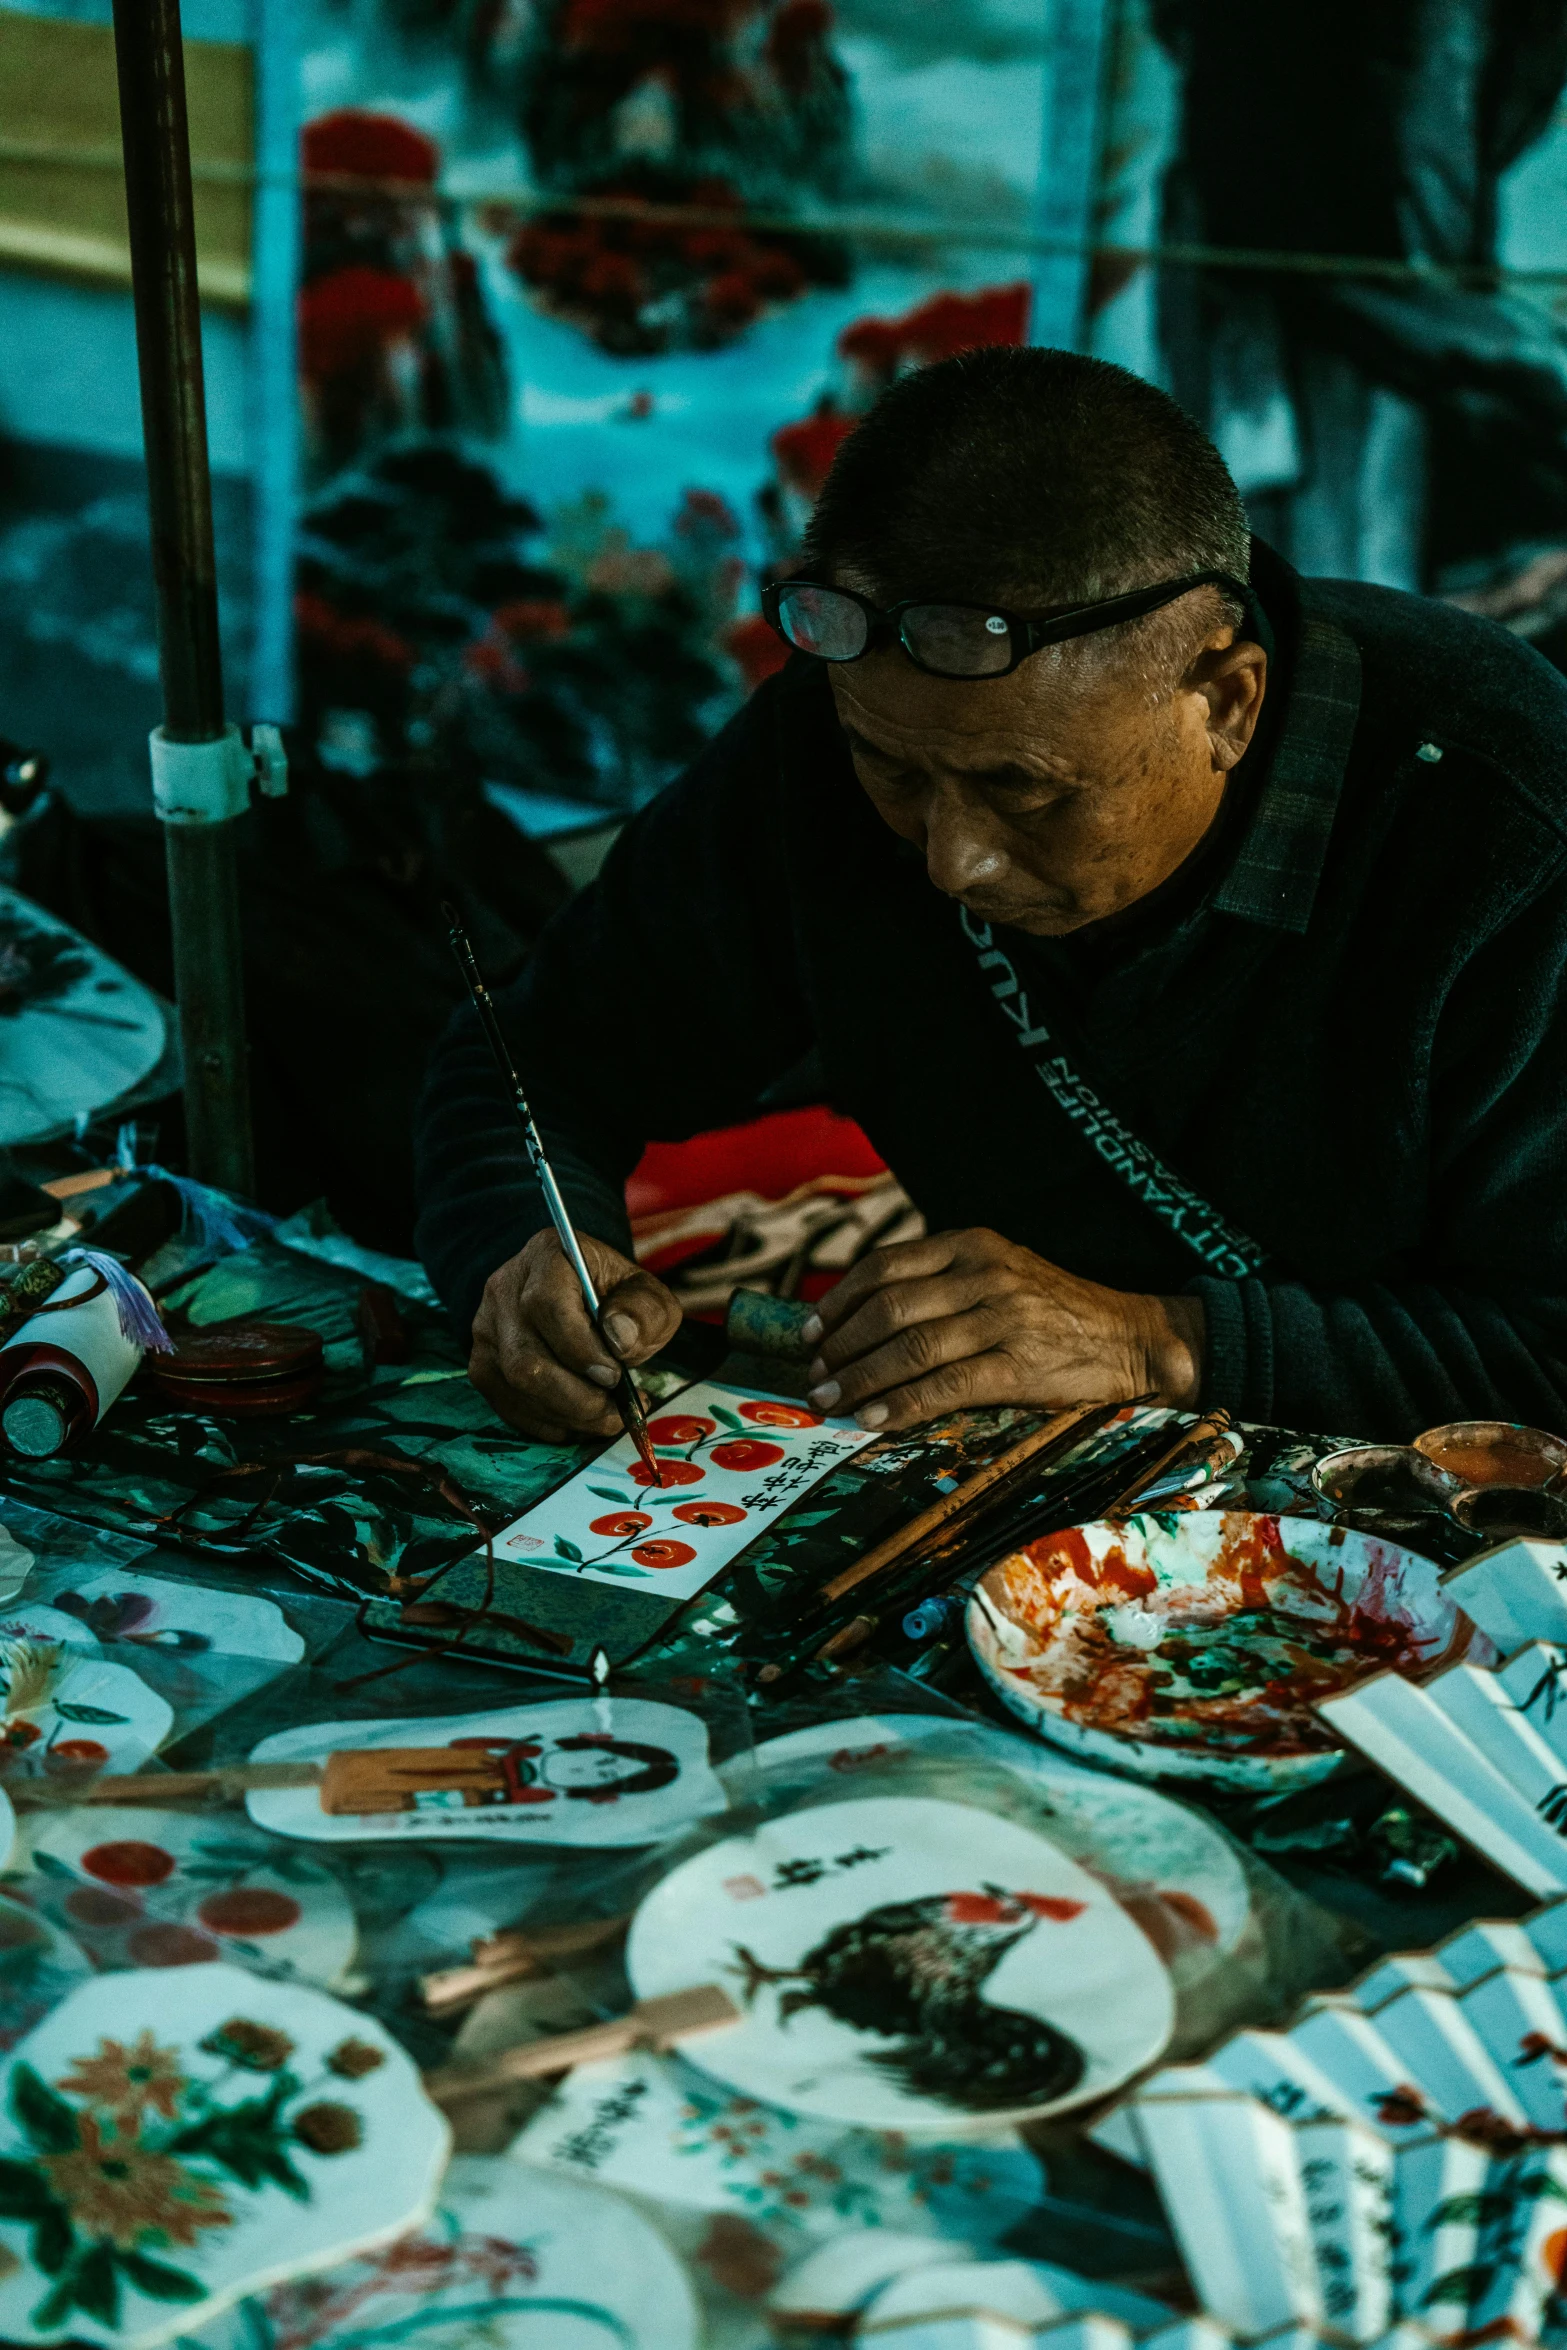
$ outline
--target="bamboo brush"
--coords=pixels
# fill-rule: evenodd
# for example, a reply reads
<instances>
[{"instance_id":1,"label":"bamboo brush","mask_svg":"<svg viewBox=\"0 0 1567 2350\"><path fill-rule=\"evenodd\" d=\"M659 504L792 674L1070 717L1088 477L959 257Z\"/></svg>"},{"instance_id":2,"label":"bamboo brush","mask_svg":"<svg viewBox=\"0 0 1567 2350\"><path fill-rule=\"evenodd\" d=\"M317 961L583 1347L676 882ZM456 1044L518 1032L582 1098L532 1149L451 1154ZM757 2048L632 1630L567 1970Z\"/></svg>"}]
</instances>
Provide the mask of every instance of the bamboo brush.
<instances>
[{"instance_id":1,"label":"bamboo brush","mask_svg":"<svg viewBox=\"0 0 1567 2350\"><path fill-rule=\"evenodd\" d=\"M1102 1406L1080 1405L1059 1413L964 1480L956 1489L926 1509L824 1585L813 1596L814 1606L827 1607L875 1576L879 1576L941 1530L948 1521L967 1511L992 1487L1030 1463L1038 1455L1077 1436L1086 1421L1107 1409ZM1109 1407L1109 1416L1125 1407Z\"/></svg>"},{"instance_id":2,"label":"bamboo brush","mask_svg":"<svg viewBox=\"0 0 1567 2350\"><path fill-rule=\"evenodd\" d=\"M742 2022L742 2012L724 1988L711 1984L638 2002L627 2016L523 2043L484 2064L438 2068L423 2075L424 2090L436 2104L449 2107L522 2080L546 2076L643 2047L665 2052L691 2037Z\"/></svg>"}]
</instances>

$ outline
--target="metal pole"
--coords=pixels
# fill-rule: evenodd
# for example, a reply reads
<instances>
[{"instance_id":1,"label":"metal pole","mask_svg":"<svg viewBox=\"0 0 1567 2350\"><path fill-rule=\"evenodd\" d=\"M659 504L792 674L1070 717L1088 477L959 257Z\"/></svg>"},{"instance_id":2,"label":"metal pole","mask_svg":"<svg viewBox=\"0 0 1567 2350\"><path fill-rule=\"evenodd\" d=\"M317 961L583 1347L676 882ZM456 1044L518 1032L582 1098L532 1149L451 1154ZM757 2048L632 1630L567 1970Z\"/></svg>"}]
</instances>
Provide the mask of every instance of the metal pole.
<instances>
[{"instance_id":1,"label":"metal pole","mask_svg":"<svg viewBox=\"0 0 1567 2350\"><path fill-rule=\"evenodd\" d=\"M252 234L250 462L253 618L248 698L250 709L280 723L291 721L294 711L293 572L299 492L300 421L296 321L301 255L301 209L299 175L299 39L295 20L296 0L251 0L252 55L254 60L256 184Z\"/></svg>"},{"instance_id":2,"label":"metal pole","mask_svg":"<svg viewBox=\"0 0 1567 2350\"><path fill-rule=\"evenodd\" d=\"M184 68L178 0L114 0L114 18L166 739L173 745L215 744L226 736L224 713ZM189 1170L201 1181L248 1195L254 1187L232 816L219 821L188 812L165 827L175 984L180 1019Z\"/></svg>"}]
</instances>

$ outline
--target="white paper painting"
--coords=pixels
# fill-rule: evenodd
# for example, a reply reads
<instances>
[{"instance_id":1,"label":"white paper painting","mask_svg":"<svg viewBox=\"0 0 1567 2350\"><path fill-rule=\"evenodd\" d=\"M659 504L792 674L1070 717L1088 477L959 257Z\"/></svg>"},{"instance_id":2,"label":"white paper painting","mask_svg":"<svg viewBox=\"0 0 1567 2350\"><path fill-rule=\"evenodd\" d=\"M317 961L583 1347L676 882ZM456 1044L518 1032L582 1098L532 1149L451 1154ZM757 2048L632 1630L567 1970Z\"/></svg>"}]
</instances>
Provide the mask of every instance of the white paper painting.
<instances>
[{"instance_id":1,"label":"white paper painting","mask_svg":"<svg viewBox=\"0 0 1567 2350\"><path fill-rule=\"evenodd\" d=\"M648 1843L726 1808L727 1798L709 1763L706 1725L695 1713L649 1700L607 1698L560 1701L450 1717L400 1717L302 1725L272 1735L253 1749L252 1762L320 1761L337 1751L457 1747L485 1750L494 1760L496 1788L476 1803L438 1790L410 1798L409 1807L370 1814L324 1812L318 1787L253 1789L245 1799L252 1820L275 1833L324 1842L479 1839L552 1845L627 1846Z\"/></svg>"},{"instance_id":2,"label":"white paper painting","mask_svg":"<svg viewBox=\"0 0 1567 2350\"><path fill-rule=\"evenodd\" d=\"M699 1592L790 1505L876 1438L849 1419L825 1419L798 1402L713 1383L699 1383L650 1417L649 1432L664 1481L656 1489L629 1436L621 1438L593 1463L495 1538L495 1556L573 1576L609 1583L633 1583L660 1597L685 1599Z\"/></svg>"}]
</instances>

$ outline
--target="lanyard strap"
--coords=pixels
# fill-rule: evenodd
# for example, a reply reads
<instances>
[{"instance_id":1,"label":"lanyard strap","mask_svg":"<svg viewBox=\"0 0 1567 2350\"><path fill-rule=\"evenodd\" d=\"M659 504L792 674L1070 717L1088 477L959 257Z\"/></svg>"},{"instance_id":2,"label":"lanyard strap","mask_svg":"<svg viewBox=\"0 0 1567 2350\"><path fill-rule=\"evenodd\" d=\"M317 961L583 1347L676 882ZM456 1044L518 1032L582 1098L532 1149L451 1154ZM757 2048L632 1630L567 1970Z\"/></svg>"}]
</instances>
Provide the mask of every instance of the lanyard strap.
<instances>
[{"instance_id":1,"label":"lanyard strap","mask_svg":"<svg viewBox=\"0 0 1567 2350\"><path fill-rule=\"evenodd\" d=\"M1018 1041L1057 1105L1114 1173L1217 1275L1234 1281L1254 1276L1267 1260L1265 1251L1180 1180L1140 1139L1126 1128L1073 1067L1037 1014L1033 1014L1012 962L994 943L991 927L959 905L959 919L1001 1014L1016 1029Z\"/></svg>"}]
</instances>

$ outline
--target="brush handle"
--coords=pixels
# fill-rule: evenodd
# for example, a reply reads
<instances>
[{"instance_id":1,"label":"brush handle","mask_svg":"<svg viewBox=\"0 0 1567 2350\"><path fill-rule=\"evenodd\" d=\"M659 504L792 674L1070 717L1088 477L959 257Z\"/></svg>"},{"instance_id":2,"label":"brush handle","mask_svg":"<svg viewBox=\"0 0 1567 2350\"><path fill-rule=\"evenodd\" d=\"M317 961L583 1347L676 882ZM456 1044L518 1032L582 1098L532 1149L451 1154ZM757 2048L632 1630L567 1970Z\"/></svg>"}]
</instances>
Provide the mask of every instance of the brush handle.
<instances>
[{"instance_id":1,"label":"brush handle","mask_svg":"<svg viewBox=\"0 0 1567 2350\"><path fill-rule=\"evenodd\" d=\"M566 2071L578 2064L607 2058L642 2046L664 2051L688 2037L742 2022L741 2010L721 1986L707 1985L638 2002L629 2015L524 2043L479 2066L447 2066L423 2075L425 2092L439 2105L451 2106L518 2081Z\"/></svg>"},{"instance_id":2,"label":"brush handle","mask_svg":"<svg viewBox=\"0 0 1567 2350\"><path fill-rule=\"evenodd\" d=\"M451 944L521 1128L529 1162L542 1191L550 1218L581 1288L588 1313L596 1324L601 1304L561 1192L544 1151L533 1116L465 927L449 902L442 907L449 925Z\"/></svg>"}]
</instances>

